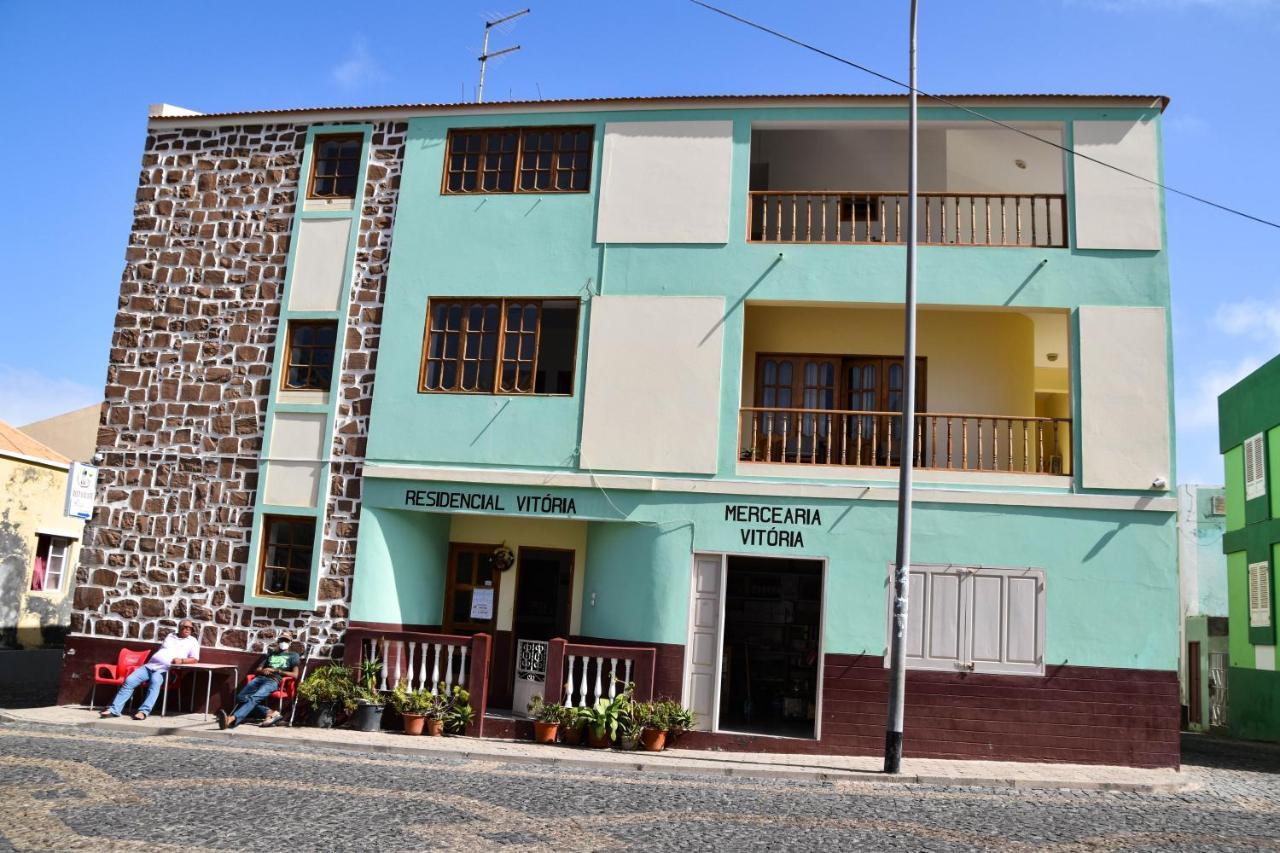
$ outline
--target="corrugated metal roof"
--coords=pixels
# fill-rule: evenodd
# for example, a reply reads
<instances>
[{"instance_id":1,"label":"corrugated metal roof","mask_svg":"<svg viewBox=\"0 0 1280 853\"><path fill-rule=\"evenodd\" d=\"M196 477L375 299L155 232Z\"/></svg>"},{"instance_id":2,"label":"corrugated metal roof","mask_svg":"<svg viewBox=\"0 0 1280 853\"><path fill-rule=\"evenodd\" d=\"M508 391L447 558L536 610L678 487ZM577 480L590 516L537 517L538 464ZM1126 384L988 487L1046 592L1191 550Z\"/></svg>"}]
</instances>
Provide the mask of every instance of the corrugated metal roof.
<instances>
[{"instance_id":1,"label":"corrugated metal roof","mask_svg":"<svg viewBox=\"0 0 1280 853\"><path fill-rule=\"evenodd\" d=\"M69 464L70 460L61 454L15 428L0 420L0 454L47 460L56 464L65 465Z\"/></svg>"},{"instance_id":2,"label":"corrugated metal roof","mask_svg":"<svg viewBox=\"0 0 1280 853\"><path fill-rule=\"evenodd\" d=\"M300 107L243 111L202 113L186 116L152 116L151 121L180 123L184 120L219 118L242 118L277 115L300 115L314 113L365 113L419 111L483 111L514 107L578 106L612 104L654 105L664 103L694 104L733 101L779 101L792 102L840 100L852 103L884 101L907 102L906 94L869 94L830 93L826 94L722 94L494 101L481 103L467 102L432 102L358 106ZM1129 106L1152 106L1158 104L1162 112L1169 105L1169 97L1160 95L1006 93L1002 94L971 94L937 95L933 97L970 105L975 102L1020 100L1049 102L1058 101L1090 102ZM921 97L921 103L928 107L933 98Z\"/></svg>"}]
</instances>

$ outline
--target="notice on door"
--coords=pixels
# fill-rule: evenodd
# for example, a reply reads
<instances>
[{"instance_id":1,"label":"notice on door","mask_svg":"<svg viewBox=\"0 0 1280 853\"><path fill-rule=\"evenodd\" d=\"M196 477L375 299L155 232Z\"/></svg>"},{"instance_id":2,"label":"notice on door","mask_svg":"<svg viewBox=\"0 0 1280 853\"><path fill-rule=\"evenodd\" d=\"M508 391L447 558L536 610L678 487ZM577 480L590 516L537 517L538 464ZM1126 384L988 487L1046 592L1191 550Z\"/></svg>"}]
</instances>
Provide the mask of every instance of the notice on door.
<instances>
[{"instance_id":1,"label":"notice on door","mask_svg":"<svg viewBox=\"0 0 1280 853\"><path fill-rule=\"evenodd\" d=\"M487 621L492 618L493 612L494 589L477 588L472 591L472 596L470 612L470 618L474 621Z\"/></svg>"}]
</instances>

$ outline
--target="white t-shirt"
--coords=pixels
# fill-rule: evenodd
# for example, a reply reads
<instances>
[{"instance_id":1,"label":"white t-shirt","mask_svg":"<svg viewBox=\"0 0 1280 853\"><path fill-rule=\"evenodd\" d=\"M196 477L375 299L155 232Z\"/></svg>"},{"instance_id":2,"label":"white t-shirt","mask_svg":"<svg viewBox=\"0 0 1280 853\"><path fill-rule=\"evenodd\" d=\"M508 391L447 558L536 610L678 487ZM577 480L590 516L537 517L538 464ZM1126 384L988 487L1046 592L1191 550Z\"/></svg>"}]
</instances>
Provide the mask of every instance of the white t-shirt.
<instances>
[{"instance_id":1,"label":"white t-shirt","mask_svg":"<svg viewBox=\"0 0 1280 853\"><path fill-rule=\"evenodd\" d=\"M150 670L164 672L168 670L173 660L177 658L199 658L200 647L199 642L194 635L183 638L176 632L168 635L163 642L159 650L153 654L145 665Z\"/></svg>"}]
</instances>

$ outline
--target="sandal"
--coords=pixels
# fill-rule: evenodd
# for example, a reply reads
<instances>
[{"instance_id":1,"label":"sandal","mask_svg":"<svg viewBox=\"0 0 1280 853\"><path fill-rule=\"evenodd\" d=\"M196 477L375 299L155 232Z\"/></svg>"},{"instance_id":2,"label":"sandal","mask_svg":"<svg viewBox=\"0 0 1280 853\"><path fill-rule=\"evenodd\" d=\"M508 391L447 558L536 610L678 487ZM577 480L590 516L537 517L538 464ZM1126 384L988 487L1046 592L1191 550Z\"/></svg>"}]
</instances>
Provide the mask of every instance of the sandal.
<instances>
[{"instance_id":1,"label":"sandal","mask_svg":"<svg viewBox=\"0 0 1280 853\"><path fill-rule=\"evenodd\" d=\"M105 719L117 716L109 710L104 710L99 713L100 719Z\"/></svg>"},{"instance_id":2,"label":"sandal","mask_svg":"<svg viewBox=\"0 0 1280 853\"><path fill-rule=\"evenodd\" d=\"M146 712L138 711L131 718L137 721L142 721L147 719L148 715Z\"/></svg>"}]
</instances>

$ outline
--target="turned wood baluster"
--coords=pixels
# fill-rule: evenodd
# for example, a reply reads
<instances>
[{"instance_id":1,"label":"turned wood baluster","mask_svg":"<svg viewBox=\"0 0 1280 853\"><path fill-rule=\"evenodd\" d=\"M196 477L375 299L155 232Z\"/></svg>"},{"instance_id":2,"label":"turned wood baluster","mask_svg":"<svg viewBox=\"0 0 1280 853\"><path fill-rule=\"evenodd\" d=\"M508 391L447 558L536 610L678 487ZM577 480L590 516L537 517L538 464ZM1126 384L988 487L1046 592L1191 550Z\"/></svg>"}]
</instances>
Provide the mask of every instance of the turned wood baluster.
<instances>
[{"instance_id":1,"label":"turned wood baluster","mask_svg":"<svg viewBox=\"0 0 1280 853\"><path fill-rule=\"evenodd\" d=\"M961 435L962 455L962 463L961 470L968 470L967 453L968 449L967 430L968 418L961 418L962 436Z\"/></svg>"},{"instance_id":2,"label":"turned wood baluster","mask_svg":"<svg viewBox=\"0 0 1280 853\"><path fill-rule=\"evenodd\" d=\"M887 229L886 225L887 221L886 216L885 198L882 196L878 197L879 216L878 220L880 224L881 231L880 238L880 242L883 243L887 242Z\"/></svg>"},{"instance_id":3,"label":"turned wood baluster","mask_svg":"<svg viewBox=\"0 0 1280 853\"><path fill-rule=\"evenodd\" d=\"M821 416L825 419L826 429L826 464L830 465L832 461L833 443L834 432L832 432L833 420L833 416L829 414Z\"/></svg>"},{"instance_id":4,"label":"turned wood baluster","mask_svg":"<svg viewBox=\"0 0 1280 853\"><path fill-rule=\"evenodd\" d=\"M1007 231L1006 208L1006 197L1000 196L1000 214L1001 236L1001 245L1007 245Z\"/></svg>"},{"instance_id":5,"label":"turned wood baluster","mask_svg":"<svg viewBox=\"0 0 1280 853\"><path fill-rule=\"evenodd\" d=\"M821 197L821 242L829 242L827 220L827 210L829 202L829 198L825 193Z\"/></svg>"},{"instance_id":6,"label":"turned wood baluster","mask_svg":"<svg viewBox=\"0 0 1280 853\"><path fill-rule=\"evenodd\" d=\"M812 196L806 196L805 200L806 204L806 242L812 242Z\"/></svg>"},{"instance_id":7,"label":"turned wood baluster","mask_svg":"<svg viewBox=\"0 0 1280 853\"><path fill-rule=\"evenodd\" d=\"M766 195L760 198L761 204L761 227L760 232L762 240L768 241L768 213L770 197Z\"/></svg>"},{"instance_id":8,"label":"turned wood baluster","mask_svg":"<svg viewBox=\"0 0 1280 853\"><path fill-rule=\"evenodd\" d=\"M779 461L785 463L786 459L787 444L790 430L790 413L783 413L781 456Z\"/></svg>"},{"instance_id":9,"label":"turned wood baluster","mask_svg":"<svg viewBox=\"0 0 1280 853\"><path fill-rule=\"evenodd\" d=\"M991 205L991 198L986 196L984 200L985 206L985 224L986 234L985 245L991 245L992 241Z\"/></svg>"},{"instance_id":10,"label":"turned wood baluster","mask_svg":"<svg viewBox=\"0 0 1280 853\"><path fill-rule=\"evenodd\" d=\"M931 224L931 199L927 197L923 198L925 213L925 230L923 242L928 243L932 242L931 235L932 235ZM900 238L900 242L905 242L905 238Z\"/></svg>"},{"instance_id":11,"label":"turned wood baluster","mask_svg":"<svg viewBox=\"0 0 1280 853\"><path fill-rule=\"evenodd\" d=\"M924 419L917 415L914 419L915 438L913 452L915 466L919 467L923 467L924 451Z\"/></svg>"},{"instance_id":12,"label":"turned wood baluster","mask_svg":"<svg viewBox=\"0 0 1280 853\"><path fill-rule=\"evenodd\" d=\"M969 199L970 203L970 223L971 237L970 241L971 245L976 244L976 197L970 195Z\"/></svg>"},{"instance_id":13,"label":"turned wood baluster","mask_svg":"<svg viewBox=\"0 0 1280 853\"><path fill-rule=\"evenodd\" d=\"M841 438L841 453L840 460L842 465L847 464L847 438L849 419L847 414L842 416L837 416L837 422L842 424L840 432Z\"/></svg>"},{"instance_id":14,"label":"turned wood baluster","mask_svg":"<svg viewBox=\"0 0 1280 853\"><path fill-rule=\"evenodd\" d=\"M862 444L863 418L859 416L855 416L856 430L856 442L855 446L856 456L856 465L863 465L861 450Z\"/></svg>"},{"instance_id":15,"label":"turned wood baluster","mask_svg":"<svg viewBox=\"0 0 1280 853\"><path fill-rule=\"evenodd\" d=\"M1022 424L1023 452L1023 469L1024 473L1028 471L1029 467L1029 458L1028 437L1027 433L1028 429L1028 422L1024 420Z\"/></svg>"},{"instance_id":16,"label":"turned wood baluster","mask_svg":"<svg viewBox=\"0 0 1280 853\"><path fill-rule=\"evenodd\" d=\"M1037 469L1037 473L1045 473L1044 456L1043 423L1037 421L1037 443L1038 447L1037 456L1038 462Z\"/></svg>"},{"instance_id":17,"label":"turned wood baluster","mask_svg":"<svg viewBox=\"0 0 1280 853\"><path fill-rule=\"evenodd\" d=\"M1031 245L1038 245L1037 236L1037 227L1036 196L1032 195L1029 200L1031 219Z\"/></svg>"},{"instance_id":18,"label":"turned wood baluster","mask_svg":"<svg viewBox=\"0 0 1280 853\"><path fill-rule=\"evenodd\" d=\"M1016 235L1016 244L1021 246L1022 234L1022 199L1015 196L1015 213Z\"/></svg>"},{"instance_id":19,"label":"turned wood baluster","mask_svg":"<svg viewBox=\"0 0 1280 853\"><path fill-rule=\"evenodd\" d=\"M871 465L878 465L878 430L879 416L872 416L871 421L872 426L871 447Z\"/></svg>"},{"instance_id":20,"label":"turned wood baluster","mask_svg":"<svg viewBox=\"0 0 1280 853\"><path fill-rule=\"evenodd\" d=\"M751 461L758 461L757 457L758 439L758 421L759 413L753 412L750 414L751 422Z\"/></svg>"},{"instance_id":21,"label":"turned wood baluster","mask_svg":"<svg viewBox=\"0 0 1280 853\"><path fill-rule=\"evenodd\" d=\"M936 426L937 416L930 416L930 453L931 467L937 468L937 434Z\"/></svg>"},{"instance_id":22,"label":"turned wood baluster","mask_svg":"<svg viewBox=\"0 0 1280 853\"><path fill-rule=\"evenodd\" d=\"M946 467L950 470L953 466L953 451L952 428L952 417L945 417L946 433Z\"/></svg>"},{"instance_id":23,"label":"turned wood baluster","mask_svg":"<svg viewBox=\"0 0 1280 853\"><path fill-rule=\"evenodd\" d=\"M783 214L782 210L783 204L783 196L776 196L777 204L776 227L776 240L780 242L782 241L782 222Z\"/></svg>"},{"instance_id":24,"label":"turned wood baluster","mask_svg":"<svg viewBox=\"0 0 1280 853\"><path fill-rule=\"evenodd\" d=\"M776 414L770 412L767 416L766 439L766 462L772 462L772 446L773 422Z\"/></svg>"},{"instance_id":25,"label":"turned wood baluster","mask_svg":"<svg viewBox=\"0 0 1280 853\"><path fill-rule=\"evenodd\" d=\"M983 418L976 418L977 434L977 448L976 470L982 470L983 465L982 461L983 457Z\"/></svg>"},{"instance_id":26,"label":"turned wood baluster","mask_svg":"<svg viewBox=\"0 0 1280 853\"><path fill-rule=\"evenodd\" d=\"M960 243L961 228L959 196L950 197L954 205L954 232L951 242L956 244Z\"/></svg>"},{"instance_id":27,"label":"turned wood baluster","mask_svg":"<svg viewBox=\"0 0 1280 853\"><path fill-rule=\"evenodd\" d=\"M999 470L998 436L999 431L998 426L998 419L993 418L991 428L992 445L991 452L991 470Z\"/></svg>"},{"instance_id":28,"label":"turned wood baluster","mask_svg":"<svg viewBox=\"0 0 1280 853\"><path fill-rule=\"evenodd\" d=\"M894 232L895 238L894 242L904 242L901 225L901 198L895 196L894 201L895 217Z\"/></svg>"},{"instance_id":29,"label":"turned wood baluster","mask_svg":"<svg viewBox=\"0 0 1280 853\"><path fill-rule=\"evenodd\" d=\"M1054 447L1055 453L1061 456L1060 430L1061 422L1056 420L1053 422L1054 426ZM1065 464L1061 473L1066 474Z\"/></svg>"},{"instance_id":30,"label":"turned wood baluster","mask_svg":"<svg viewBox=\"0 0 1280 853\"><path fill-rule=\"evenodd\" d=\"M865 207L866 213L865 217L866 237L865 242L872 242L873 237L871 212L872 206L872 196L865 196Z\"/></svg>"},{"instance_id":31,"label":"turned wood baluster","mask_svg":"<svg viewBox=\"0 0 1280 853\"><path fill-rule=\"evenodd\" d=\"M1014 471L1013 442L1013 436L1012 419L1006 419L1006 430L1007 442L1006 449L1008 465L1007 463L1007 470Z\"/></svg>"}]
</instances>

